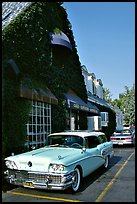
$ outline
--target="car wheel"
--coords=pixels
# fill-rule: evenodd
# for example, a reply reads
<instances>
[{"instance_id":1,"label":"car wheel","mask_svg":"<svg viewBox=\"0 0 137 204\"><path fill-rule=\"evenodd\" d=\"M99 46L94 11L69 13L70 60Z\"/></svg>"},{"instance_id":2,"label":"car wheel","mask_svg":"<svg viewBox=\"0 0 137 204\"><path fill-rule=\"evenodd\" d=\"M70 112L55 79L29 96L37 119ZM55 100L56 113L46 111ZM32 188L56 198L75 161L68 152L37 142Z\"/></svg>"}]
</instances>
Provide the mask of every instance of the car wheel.
<instances>
[{"instance_id":1,"label":"car wheel","mask_svg":"<svg viewBox=\"0 0 137 204\"><path fill-rule=\"evenodd\" d=\"M109 165L109 156L106 156L104 166L105 169L107 169Z\"/></svg>"},{"instance_id":2,"label":"car wheel","mask_svg":"<svg viewBox=\"0 0 137 204\"><path fill-rule=\"evenodd\" d=\"M73 192L77 192L80 186L81 178L81 174L79 168L75 168L74 175L72 179L72 186L71 187Z\"/></svg>"}]
</instances>

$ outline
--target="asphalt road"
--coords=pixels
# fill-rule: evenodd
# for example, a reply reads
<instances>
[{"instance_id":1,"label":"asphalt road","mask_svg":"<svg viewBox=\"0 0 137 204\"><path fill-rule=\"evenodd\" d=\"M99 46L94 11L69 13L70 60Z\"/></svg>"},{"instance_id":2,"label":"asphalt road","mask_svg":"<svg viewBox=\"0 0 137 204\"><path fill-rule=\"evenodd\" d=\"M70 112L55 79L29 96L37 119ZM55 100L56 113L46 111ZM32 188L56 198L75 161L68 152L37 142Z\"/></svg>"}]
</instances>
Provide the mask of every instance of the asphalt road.
<instances>
[{"instance_id":1,"label":"asphalt road","mask_svg":"<svg viewBox=\"0 0 137 204\"><path fill-rule=\"evenodd\" d=\"M39 190L31 189L20 187L2 193L2 202L135 202L135 147L126 147L120 146L114 148L114 156L111 160L108 170L105 171L101 168L96 171L85 178L82 182L82 186L80 192L73 194L68 191L57 191Z\"/></svg>"}]
</instances>

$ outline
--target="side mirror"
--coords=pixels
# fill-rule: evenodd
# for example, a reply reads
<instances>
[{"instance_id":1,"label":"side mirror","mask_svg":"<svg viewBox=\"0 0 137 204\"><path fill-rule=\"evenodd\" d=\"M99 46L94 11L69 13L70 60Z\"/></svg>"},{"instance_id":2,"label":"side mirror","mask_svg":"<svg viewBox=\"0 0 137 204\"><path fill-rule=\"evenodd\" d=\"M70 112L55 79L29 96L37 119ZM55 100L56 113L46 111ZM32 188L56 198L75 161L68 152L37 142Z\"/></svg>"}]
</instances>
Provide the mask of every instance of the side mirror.
<instances>
[{"instance_id":1,"label":"side mirror","mask_svg":"<svg viewBox=\"0 0 137 204\"><path fill-rule=\"evenodd\" d=\"M86 152L86 148L84 147L83 146L81 153L82 153Z\"/></svg>"},{"instance_id":2,"label":"side mirror","mask_svg":"<svg viewBox=\"0 0 137 204\"><path fill-rule=\"evenodd\" d=\"M36 147L34 145L30 148L33 150L35 150Z\"/></svg>"},{"instance_id":3,"label":"side mirror","mask_svg":"<svg viewBox=\"0 0 137 204\"><path fill-rule=\"evenodd\" d=\"M97 150L100 150L100 146L98 144L97 146Z\"/></svg>"}]
</instances>

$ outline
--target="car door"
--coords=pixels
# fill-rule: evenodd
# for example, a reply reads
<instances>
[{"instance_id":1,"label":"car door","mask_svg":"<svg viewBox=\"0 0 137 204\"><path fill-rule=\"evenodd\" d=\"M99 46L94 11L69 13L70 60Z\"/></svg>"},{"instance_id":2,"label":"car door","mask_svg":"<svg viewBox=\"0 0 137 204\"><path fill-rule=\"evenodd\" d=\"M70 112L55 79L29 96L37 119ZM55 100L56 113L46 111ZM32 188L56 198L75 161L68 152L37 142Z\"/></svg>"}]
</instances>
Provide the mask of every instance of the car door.
<instances>
[{"instance_id":1,"label":"car door","mask_svg":"<svg viewBox=\"0 0 137 204\"><path fill-rule=\"evenodd\" d=\"M99 152L100 150L100 155L104 158L110 153L112 147L111 143L107 140L106 136L103 134L104 135L100 135L98 138L101 142L98 146ZM103 160L104 163L104 159Z\"/></svg>"},{"instance_id":2,"label":"car door","mask_svg":"<svg viewBox=\"0 0 137 204\"><path fill-rule=\"evenodd\" d=\"M87 140L87 147L85 156L86 155L88 159L87 167L86 169L87 173L90 173L97 169L97 168L103 164L103 159L100 157L102 148L99 147L100 143L100 142L96 136L90 136L92 137L88 137Z\"/></svg>"}]
</instances>

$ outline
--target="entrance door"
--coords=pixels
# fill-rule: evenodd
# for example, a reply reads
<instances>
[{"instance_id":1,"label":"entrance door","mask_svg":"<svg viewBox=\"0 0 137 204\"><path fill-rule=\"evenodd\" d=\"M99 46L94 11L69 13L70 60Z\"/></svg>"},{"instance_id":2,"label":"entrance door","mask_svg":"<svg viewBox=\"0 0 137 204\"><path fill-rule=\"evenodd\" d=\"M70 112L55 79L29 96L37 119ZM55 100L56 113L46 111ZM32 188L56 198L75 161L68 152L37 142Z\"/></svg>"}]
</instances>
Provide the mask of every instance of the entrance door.
<instances>
[{"instance_id":1,"label":"entrance door","mask_svg":"<svg viewBox=\"0 0 137 204\"><path fill-rule=\"evenodd\" d=\"M78 111L74 111L74 109L71 113L71 130L78 130L79 128L79 112Z\"/></svg>"},{"instance_id":2,"label":"entrance door","mask_svg":"<svg viewBox=\"0 0 137 204\"><path fill-rule=\"evenodd\" d=\"M75 117L73 115L71 118L71 130L75 130Z\"/></svg>"}]
</instances>

